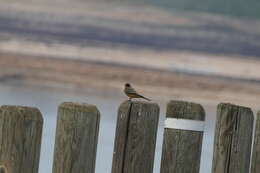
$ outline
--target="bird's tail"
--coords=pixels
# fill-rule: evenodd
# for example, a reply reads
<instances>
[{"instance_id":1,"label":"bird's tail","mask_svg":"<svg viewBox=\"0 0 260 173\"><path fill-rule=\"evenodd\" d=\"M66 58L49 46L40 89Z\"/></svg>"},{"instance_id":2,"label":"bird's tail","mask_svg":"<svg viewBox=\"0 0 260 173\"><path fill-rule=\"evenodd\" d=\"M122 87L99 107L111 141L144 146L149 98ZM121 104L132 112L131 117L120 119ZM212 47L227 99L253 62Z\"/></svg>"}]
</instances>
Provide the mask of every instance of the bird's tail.
<instances>
[{"instance_id":1,"label":"bird's tail","mask_svg":"<svg viewBox=\"0 0 260 173\"><path fill-rule=\"evenodd\" d=\"M140 97L148 101L150 101L152 100L141 95L139 95Z\"/></svg>"}]
</instances>

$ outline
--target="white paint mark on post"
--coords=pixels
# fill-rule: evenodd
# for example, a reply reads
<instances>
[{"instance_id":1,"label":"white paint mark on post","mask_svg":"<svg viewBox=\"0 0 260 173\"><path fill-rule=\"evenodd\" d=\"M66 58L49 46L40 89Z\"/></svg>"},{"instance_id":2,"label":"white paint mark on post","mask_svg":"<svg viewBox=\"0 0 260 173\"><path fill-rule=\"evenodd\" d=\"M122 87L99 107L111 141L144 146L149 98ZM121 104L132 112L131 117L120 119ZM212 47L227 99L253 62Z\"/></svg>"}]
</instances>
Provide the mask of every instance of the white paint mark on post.
<instances>
[{"instance_id":1,"label":"white paint mark on post","mask_svg":"<svg viewBox=\"0 0 260 173\"><path fill-rule=\"evenodd\" d=\"M176 129L186 130L195 131L204 131L205 122L204 121L190 120L184 119L170 118L166 118L165 123L165 128Z\"/></svg>"}]
</instances>

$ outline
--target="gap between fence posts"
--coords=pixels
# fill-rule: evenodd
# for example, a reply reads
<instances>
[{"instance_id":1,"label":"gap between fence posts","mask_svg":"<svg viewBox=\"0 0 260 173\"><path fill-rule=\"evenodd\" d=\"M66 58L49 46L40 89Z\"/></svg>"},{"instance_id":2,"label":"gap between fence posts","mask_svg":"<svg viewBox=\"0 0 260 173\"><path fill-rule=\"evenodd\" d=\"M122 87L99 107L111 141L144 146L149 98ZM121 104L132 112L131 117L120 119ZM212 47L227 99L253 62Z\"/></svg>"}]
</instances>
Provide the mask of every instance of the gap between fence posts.
<instances>
[{"instance_id":1,"label":"gap between fence posts","mask_svg":"<svg viewBox=\"0 0 260 173\"><path fill-rule=\"evenodd\" d=\"M157 104L149 102L133 101L124 101L120 106L118 112L117 124L115 141L113 158L112 173L152 173L153 171L154 156L155 152L156 140L158 126L159 114L159 107Z\"/></svg>"},{"instance_id":2,"label":"gap between fence posts","mask_svg":"<svg viewBox=\"0 0 260 173\"><path fill-rule=\"evenodd\" d=\"M1 173L22 173L20 172L29 173L38 173L39 162L42 132L43 123L43 119L40 111L36 108L17 106L1 106L0 109L0 169Z\"/></svg>"},{"instance_id":3,"label":"gap between fence posts","mask_svg":"<svg viewBox=\"0 0 260 173\"><path fill-rule=\"evenodd\" d=\"M199 173L201 156L202 143L203 135L203 131L200 126L199 129L197 126L204 123L205 117L205 113L203 107L199 104L181 101L170 101L167 106L166 119L166 127L164 131L164 136L162 153L161 168L161 173ZM181 129L177 127L170 127L170 120L174 121L174 120L182 122L184 125L185 121L189 126L186 131L182 126ZM188 130L192 126L194 130L190 129ZM191 124L194 123L195 125ZM174 125L174 123L171 124Z\"/></svg>"},{"instance_id":4,"label":"gap between fence posts","mask_svg":"<svg viewBox=\"0 0 260 173\"><path fill-rule=\"evenodd\" d=\"M253 111L249 108L230 104L220 103L217 108L217 117L215 133L214 145L213 162L212 173L249 173L251 150L252 141L253 121Z\"/></svg>"},{"instance_id":5,"label":"gap between fence posts","mask_svg":"<svg viewBox=\"0 0 260 173\"><path fill-rule=\"evenodd\" d=\"M100 118L100 114L98 110L94 105L75 103L65 102L60 105L58 109L58 114L56 134L55 146L53 168L53 173L95 173L95 166L97 146Z\"/></svg>"}]
</instances>

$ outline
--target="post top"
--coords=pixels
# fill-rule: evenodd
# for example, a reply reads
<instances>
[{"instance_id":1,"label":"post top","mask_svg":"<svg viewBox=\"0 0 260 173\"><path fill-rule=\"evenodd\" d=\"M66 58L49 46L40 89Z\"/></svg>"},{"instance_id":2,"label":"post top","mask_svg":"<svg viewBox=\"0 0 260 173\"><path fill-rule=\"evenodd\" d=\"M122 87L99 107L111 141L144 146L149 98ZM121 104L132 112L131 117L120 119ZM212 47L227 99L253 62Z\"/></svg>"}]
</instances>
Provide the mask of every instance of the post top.
<instances>
[{"instance_id":1,"label":"post top","mask_svg":"<svg viewBox=\"0 0 260 173\"><path fill-rule=\"evenodd\" d=\"M2 114L9 112L16 113L18 113L16 114L20 116L20 115L33 119L41 121L43 121L43 118L41 113L39 109L35 107L22 106L10 105L2 105L0 108L0 113L4 113Z\"/></svg>"},{"instance_id":2,"label":"post top","mask_svg":"<svg viewBox=\"0 0 260 173\"><path fill-rule=\"evenodd\" d=\"M241 106L229 103L221 103L219 104L218 104L217 108L218 112L220 112L224 110L228 112L239 112L243 114L244 114L248 115L246 117L251 119L252 122L254 119L254 114L251 108L243 106Z\"/></svg>"},{"instance_id":3,"label":"post top","mask_svg":"<svg viewBox=\"0 0 260 173\"><path fill-rule=\"evenodd\" d=\"M154 102L150 101L145 101L133 100L129 101L131 100L125 100L125 101L121 103L121 105L126 104L130 104L130 103L134 104L149 105L154 105L158 106L158 104Z\"/></svg>"},{"instance_id":4,"label":"post top","mask_svg":"<svg viewBox=\"0 0 260 173\"><path fill-rule=\"evenodd\" d=\"M92 112L99 113L99 111L95 105L85 103L71 102L62 102L64 103L60 104L59 108L74 110L86 112Z\"/></svg>"},{"instance_id":5,"label":"post top","mask_svg":"<svg viewBox=\"0 0 260 173\"><path fill-rule=\"evenodd\" d=\"M229 103L222 103L218 104L218 107L223 107L223 106L237 108L238 109L239 108L251 111L251 108L244 106L240 106L235 104Z\"/></svg>"},{"instance_id":6,"label":"post top","mask_svg":"<svg viewBox=\"0 0 260 173\"><path fill-rule=\"evenodd\" d=\"M140 107L152 109L157 110L159 111L160 109L159 105L157 103L144 101L133 101L127 100L123 102L122 102L119 107L119 111L127 110L131 108L129 107Z\"/></svg>"},{"instance_id":7,"label":"post top","mask_svg":"<svg viewBox=\"0 0 260 173\"><path fill-rule=\"evenodd\" d=\"M187 119L192 120L199 120L204 121L205 119L205 113L204 109L201 105L196 103L183 101L172 100L168 102L167 108L166 117L177 118Z\"/></svg>"},{"instance_id":8,"label":"post top","mask_svg":"<svg viewBox=\"0 0 260 173\"><path fill-rule=\"evenodd\" d=\"M2 105L0 108L3 109L16 110L31 111L35 111L35 112L39 111L39 109L35 107L24 106L10 105Z\"/></svg>"}]
</instances>

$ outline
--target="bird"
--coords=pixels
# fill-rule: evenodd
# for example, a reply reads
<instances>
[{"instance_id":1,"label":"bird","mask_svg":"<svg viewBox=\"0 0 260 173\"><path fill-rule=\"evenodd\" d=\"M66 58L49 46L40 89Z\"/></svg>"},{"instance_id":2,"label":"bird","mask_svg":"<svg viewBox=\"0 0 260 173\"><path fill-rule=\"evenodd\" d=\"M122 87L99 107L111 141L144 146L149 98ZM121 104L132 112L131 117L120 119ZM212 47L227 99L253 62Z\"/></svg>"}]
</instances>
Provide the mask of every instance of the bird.
<instances>
[{"instance_id":1,"label":"bird","mask_svg":"<svg viewBox=\"0 0 260 173\"><path fill-rule=\"evenodd\" d=\"M144 99L148 101L152 101L150 99L143 96L137 93L133 87L132 88L131 84L127 83L125 85L124 92L129 98L130 102L132 98L140 98Z\"/></svg>"}]
</instances>

